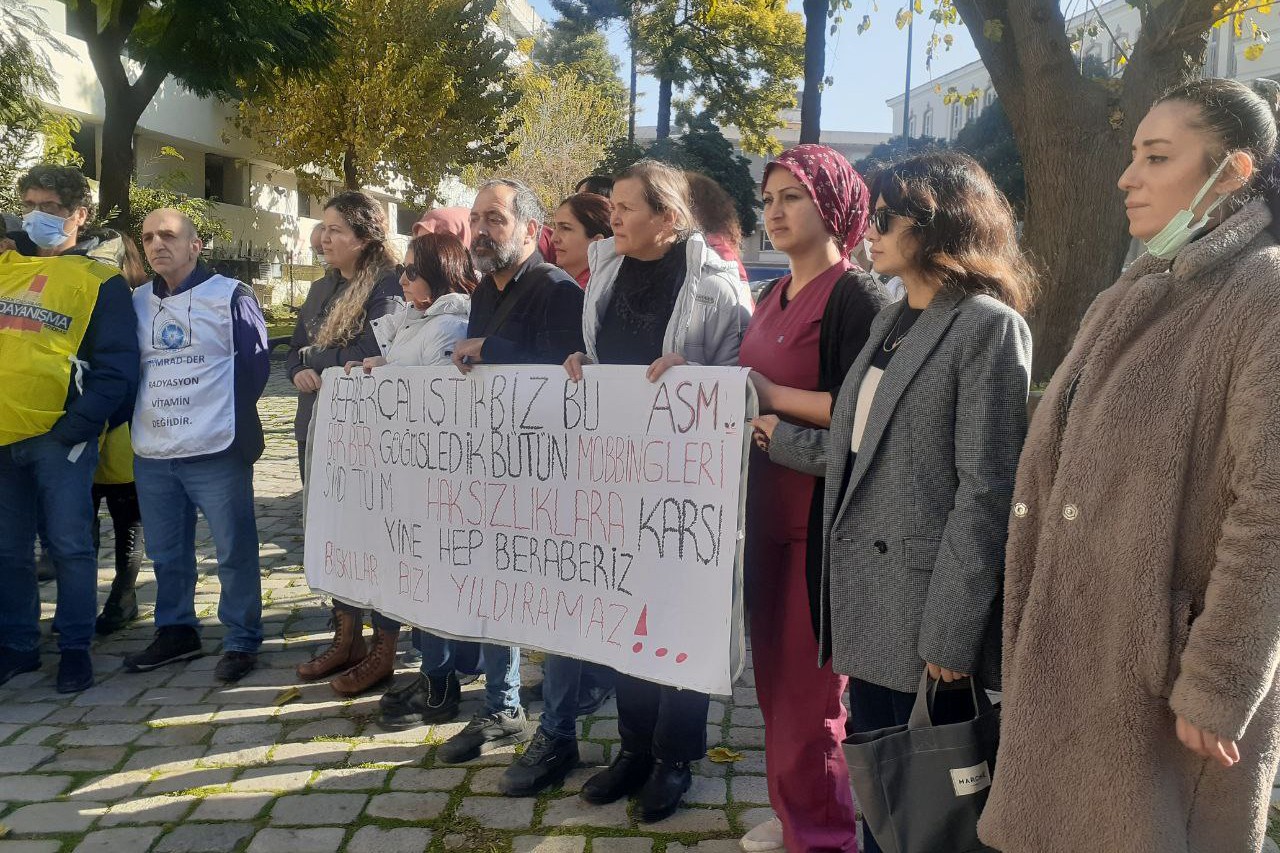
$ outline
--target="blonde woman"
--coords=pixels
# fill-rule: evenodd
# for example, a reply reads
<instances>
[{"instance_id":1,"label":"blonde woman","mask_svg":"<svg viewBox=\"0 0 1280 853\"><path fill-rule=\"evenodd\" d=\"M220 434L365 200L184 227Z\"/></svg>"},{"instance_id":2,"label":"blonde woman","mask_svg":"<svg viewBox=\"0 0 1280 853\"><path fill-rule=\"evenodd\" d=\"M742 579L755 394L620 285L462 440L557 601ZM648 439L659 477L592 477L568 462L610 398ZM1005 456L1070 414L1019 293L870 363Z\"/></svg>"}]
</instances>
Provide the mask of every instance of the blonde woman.
<instances>
[{"instance_id":1,"label":"blonde woman","mask_svg":"<svg viewBox=\"0 0 1280 853\"><path fill-rule=\"evenodd\" d=\"M324 369L382 354L371 323L397 309L401 290L396 256L388 238L388 226L384 207L365 193L350 190L330 198L323 211L321 247L329 269L325 277L314 283L300 312L288 359L289 375L299 393L295 430L305 479L306 437ZM370 654L383 662L379 677L365 688L389 679L393 672L395 644L399 629L375 626L372 648L367 648L362 632L362 615L360 609L334 601L335 634L332 643L317 656L297 667L298 678L310 682L350 669Z\"/></svg>"},{"instance_id":2,"label":"blonde woman","mask_svg":"<svg viewBox=\"0 0 1280 853\"><path fill-rule=\"evenodd\" d=\"M613 190L612 238L592 243L588 251L591 280L584 305L583 334L586 351L571 354L564 364L570 379L580 382L585 364L649 364L648 378L655 380L669 366L689 362L702 365L737 366L740 344L751 315L751 301L732 263L720 258L697 230L690 208L689 189L685 175L664 164L646 158L617 176ZM674 814L691 783L691 764L706 752L707 694L667 686L620 673L616 685L621 747L609 768L588 779L580 795L589 803L602 805L639 793L640 817L647 824ZM554 692L548 682L543 693Z\"/></svg>"}]
</instances>

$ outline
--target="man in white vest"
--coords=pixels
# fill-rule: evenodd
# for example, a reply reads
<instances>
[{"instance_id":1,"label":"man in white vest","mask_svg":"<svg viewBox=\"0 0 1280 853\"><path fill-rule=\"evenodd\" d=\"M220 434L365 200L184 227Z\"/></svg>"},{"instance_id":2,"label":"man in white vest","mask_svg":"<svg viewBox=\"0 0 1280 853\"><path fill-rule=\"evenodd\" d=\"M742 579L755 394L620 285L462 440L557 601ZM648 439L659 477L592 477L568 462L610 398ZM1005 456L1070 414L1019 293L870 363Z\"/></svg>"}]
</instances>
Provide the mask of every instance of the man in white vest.
<instances>
[{"instance_id":1,"label":"man in white vest","mask_svg":"<svg viewBox=\"0 0 1280 853\"><path fill-rule=\"evenodd\" d=\"M135 472L148 556L153 560L158 587L155 613L156 637L147 649L125 658L125 670L141 672L203 654L194 600L196 578L195 539L196 509L207 519L215 546L221 590L218 617L225 630L215 677L224 682L236 682L254 668L261 639L261 589L252 468L264 448L263 434L256 407L269 373L266 326L260 307L248 285L213 272L199 260L202 243L190 218L175 209L158 209L144 218L142 240L145 255L157 275L133 293L142 370L132 428Z\"/></svg>"}]
</instances>

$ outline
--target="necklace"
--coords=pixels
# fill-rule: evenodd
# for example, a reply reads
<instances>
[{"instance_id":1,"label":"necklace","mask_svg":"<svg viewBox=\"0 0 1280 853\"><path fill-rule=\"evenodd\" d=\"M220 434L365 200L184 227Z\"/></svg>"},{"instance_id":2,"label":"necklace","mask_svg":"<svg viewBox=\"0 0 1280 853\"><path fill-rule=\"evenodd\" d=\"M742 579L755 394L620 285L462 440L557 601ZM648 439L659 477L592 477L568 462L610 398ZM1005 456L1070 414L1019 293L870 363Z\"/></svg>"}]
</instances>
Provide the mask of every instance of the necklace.
<instances>
[{"instance_id":1,"label":"necklace","mask_svg":"<svg viewBox=\"0 0 1280 853\"><path fill-rule=\"evenodd\" d=\"M882 344L883 351L887 353L891 353L895 351L910 331L910 327L900 335L896 337L902 318L906 312L905 308L904 310L898 317L893 328Z\"/></svg>"}]
</instances>

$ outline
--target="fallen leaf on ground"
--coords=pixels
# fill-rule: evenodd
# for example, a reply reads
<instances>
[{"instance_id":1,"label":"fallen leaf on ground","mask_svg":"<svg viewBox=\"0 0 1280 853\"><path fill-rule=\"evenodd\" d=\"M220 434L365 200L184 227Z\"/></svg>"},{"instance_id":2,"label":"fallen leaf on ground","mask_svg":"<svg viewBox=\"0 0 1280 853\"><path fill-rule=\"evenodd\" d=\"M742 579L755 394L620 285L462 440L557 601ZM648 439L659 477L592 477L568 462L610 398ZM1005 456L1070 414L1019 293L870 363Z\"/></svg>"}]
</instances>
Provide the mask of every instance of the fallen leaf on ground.
<instances>
[{"instance_id":1,"label":"fallen leaf on ground","mask_svg":"<svg viewBox=\"0 0 1280 853\"><path fill-rule=\"evenodd\" d=\"M272 703L276 706L283 706L283 705L301 698L301 692L299 688L295 687L290 687L279 692L275 697Z\"/></svg>"},{"instance_id":2,"label":"fallen leaf on ground","mask_svg":"<svg viewBox=\"0 0 1280 853\"><path fill-rule=\"evenodd\" d=\"M743 754L725 747L717 747L707 751L707 756L713 763L731 763L739 761L743 759Z\"/></svg>"}]
</instances>

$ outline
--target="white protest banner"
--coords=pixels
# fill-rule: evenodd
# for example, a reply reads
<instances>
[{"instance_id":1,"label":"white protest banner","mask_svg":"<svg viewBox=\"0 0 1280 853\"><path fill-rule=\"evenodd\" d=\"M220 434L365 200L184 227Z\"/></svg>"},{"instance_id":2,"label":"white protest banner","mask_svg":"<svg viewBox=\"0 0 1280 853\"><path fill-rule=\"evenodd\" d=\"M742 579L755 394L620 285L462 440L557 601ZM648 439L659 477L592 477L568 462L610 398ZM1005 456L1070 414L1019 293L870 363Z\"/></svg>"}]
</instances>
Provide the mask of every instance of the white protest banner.
<instances>
[{"instance_id":1,"label":"white protest banner","mask_svg":"<svg viewBox=\"0 0 1280 853\"><path fill-rule=\"evenodd\" d=\"M593 661L655 682L727 695L743 661L741 559L750 385L742 368L677 367L655 384L646 380L644 366L588 366L577 384L556 366L480 366L467 377L451 367L379 367L370 374L325 370L315 413L307 491L305 569L311 588L443 634L530 647Z\"/></svg>"}]
</instances>

